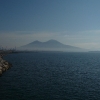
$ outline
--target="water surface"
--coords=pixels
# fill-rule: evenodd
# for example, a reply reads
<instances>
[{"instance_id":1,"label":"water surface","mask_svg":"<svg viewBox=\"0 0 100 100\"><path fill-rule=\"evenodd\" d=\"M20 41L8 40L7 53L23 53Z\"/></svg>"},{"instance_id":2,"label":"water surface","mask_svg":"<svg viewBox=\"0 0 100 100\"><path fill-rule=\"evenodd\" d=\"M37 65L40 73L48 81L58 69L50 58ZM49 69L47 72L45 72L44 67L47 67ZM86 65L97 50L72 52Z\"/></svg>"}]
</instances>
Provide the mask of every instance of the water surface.
<instances>
[{"instance_id":1,"label":"water surface","mask_svg":"<svg viewBox=\"0 0 100 100\"><path fill-rule=\"evenodd\" d=\"M13 64L13 66L11 69L4 73L2 77L0 77L0 100L100 100L100 53L64 53L58 52L60 53L48 52L40 52L36 53L25 53L11 54L4 57L5 59Z\"/></svg>"}]
</instances>

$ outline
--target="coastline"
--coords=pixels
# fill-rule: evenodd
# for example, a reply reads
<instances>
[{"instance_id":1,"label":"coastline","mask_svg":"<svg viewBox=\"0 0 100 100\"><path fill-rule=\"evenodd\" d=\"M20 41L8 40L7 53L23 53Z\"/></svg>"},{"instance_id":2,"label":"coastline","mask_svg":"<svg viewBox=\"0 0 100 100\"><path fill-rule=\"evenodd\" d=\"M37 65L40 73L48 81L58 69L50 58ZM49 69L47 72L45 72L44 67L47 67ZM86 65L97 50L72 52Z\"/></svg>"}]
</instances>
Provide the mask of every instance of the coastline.
<instances>
[{"instance_id":1,"label":"coastline","mask_svg":"<svg viewBox=\"0 0 100 100\"><path fill-rule=\"evenodd\" d=\"M11 69L12 64L2 58L6 55L10 53L8 52L0 52L0 76L2 76L2 74L8 70L10 67Z\"/></svg>"}]
</instances>

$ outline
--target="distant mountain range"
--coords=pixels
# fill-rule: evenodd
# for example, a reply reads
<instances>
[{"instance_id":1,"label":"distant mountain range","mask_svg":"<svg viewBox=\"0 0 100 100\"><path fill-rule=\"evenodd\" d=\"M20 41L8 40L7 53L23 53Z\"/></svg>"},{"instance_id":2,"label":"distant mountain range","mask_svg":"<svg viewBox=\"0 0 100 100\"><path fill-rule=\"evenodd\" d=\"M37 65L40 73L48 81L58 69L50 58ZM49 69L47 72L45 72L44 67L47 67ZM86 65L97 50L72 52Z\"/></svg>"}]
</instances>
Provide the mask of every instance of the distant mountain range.
<instances>
[{"instance_id":1,"label":"distant mountain range","mask_svg":"<svg viewBox=\"0 0 100 100\"><path fill-rule=\"evenodd\" d=\"M33 51L31 50L42 51L61 51L74 52L81 52L85 50L83 49L81 49L81 48L68 45L65 45L57 41L52 39L53 40L50 40L46 42L35 41L23 46L22 46L17 49L24 50L30 50Z\"/></svg>"}]
</instances>

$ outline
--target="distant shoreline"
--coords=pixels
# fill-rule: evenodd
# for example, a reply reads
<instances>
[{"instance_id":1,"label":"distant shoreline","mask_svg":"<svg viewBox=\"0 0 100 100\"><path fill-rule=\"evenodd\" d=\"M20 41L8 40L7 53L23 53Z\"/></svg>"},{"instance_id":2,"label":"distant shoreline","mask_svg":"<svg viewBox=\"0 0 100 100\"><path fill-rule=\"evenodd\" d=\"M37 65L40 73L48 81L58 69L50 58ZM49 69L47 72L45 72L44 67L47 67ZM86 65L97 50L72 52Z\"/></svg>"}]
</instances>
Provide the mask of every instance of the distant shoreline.
<instances>
[{"instance_id":1,"label":"distant shoreline","mask_svg":"<svg viewBox=\"0 0 100 100\"><path fill-rule=\"evenodd\" d=\"M89 53L100 53L100 51L89 51Z\"/></svg>"}]
</instances>

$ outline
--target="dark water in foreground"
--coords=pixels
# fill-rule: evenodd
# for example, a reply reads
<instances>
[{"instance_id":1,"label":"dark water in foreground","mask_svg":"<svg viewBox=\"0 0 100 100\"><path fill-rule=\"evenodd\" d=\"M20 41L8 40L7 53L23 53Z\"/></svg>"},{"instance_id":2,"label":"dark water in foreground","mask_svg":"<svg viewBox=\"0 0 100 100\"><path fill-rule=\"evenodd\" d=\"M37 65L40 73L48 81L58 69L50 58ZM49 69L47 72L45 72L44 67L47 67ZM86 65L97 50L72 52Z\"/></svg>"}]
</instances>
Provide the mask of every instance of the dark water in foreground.
<instances>
[{"instance_id":1,"label":"dark water in foreground","mask_svg":"<svg viewBox=\"0 0 100 100\"><path fill-rule=\"evenodd\" d=\"M11 69L4 73L2 77L0 77L0 100L100 100L100 53L52 53L40 52L38 53L26 53L12 54L5 56L5 59L12 63L14 65Z\"/></svg>"}]
</instances>

